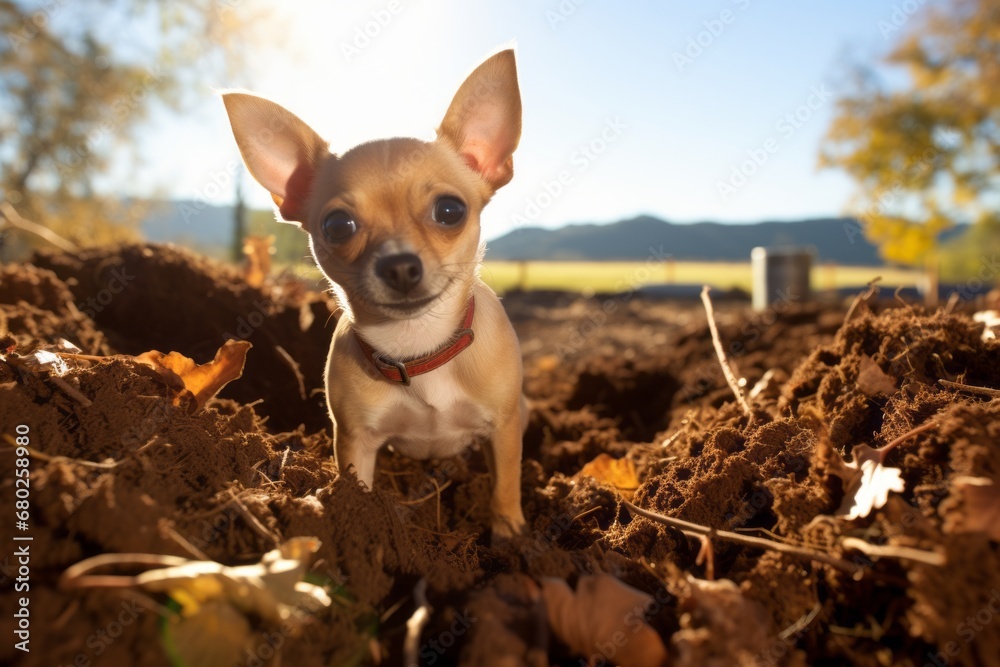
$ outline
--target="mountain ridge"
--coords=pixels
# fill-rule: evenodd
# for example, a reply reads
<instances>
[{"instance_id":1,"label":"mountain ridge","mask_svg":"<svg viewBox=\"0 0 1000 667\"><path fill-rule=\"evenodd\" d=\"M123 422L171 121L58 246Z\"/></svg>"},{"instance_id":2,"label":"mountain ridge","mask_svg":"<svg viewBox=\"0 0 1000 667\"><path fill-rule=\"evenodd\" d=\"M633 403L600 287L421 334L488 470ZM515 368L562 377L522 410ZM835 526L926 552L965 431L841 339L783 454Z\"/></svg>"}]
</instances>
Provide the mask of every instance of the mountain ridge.
<instances>
[{"instance_id":1,"label":"mountain ridge","mask_svg":"<svg viewBox=\"0 0 1000 667\"><path fill-rule=\"evenodd\" d=\"M749 261L751 249L758 246L804 246L814 248L817 261L860 266L880 265L884 263L876 247L865 238L862 223L852 217L826 217L787 221L767 221L739 224L704 221L692 223L673 223L648 214L609 223L575 223L557 228L526 227L512 231L488 243L487 258L493 260L633 261L646 259L655 254L668 254L676 260L697 261ZM943 242L963 232L966 226L958 225L941 236Z\"/></svg>"},{"instance_id":2,"label":"mountain ridge","mask_svg":"<svg viewBox=\"0 0 1000 667\"><path fill-rule=\"evenodd\" d=\"M879 256L877 247L865 239L861 222L852 217L824 217L786 221L769 220L743 224L703 221L691 223L675 223L650 215L640 215L614 222L602 223L587 222L573 223L557 228L521 227L488 242L487 259L501 261L638 261L665 255L681 261L749 261L751 249L757 246L803 246L815 248L817 262L832 262L843 265L871 266L885 263ZM139 228L149 241L183 241L213 248L232 248L232 207L190 200L160 201ZM963 232L967 226L958 225L940 236L943 242Z\"/></svg>"}]
</instances>

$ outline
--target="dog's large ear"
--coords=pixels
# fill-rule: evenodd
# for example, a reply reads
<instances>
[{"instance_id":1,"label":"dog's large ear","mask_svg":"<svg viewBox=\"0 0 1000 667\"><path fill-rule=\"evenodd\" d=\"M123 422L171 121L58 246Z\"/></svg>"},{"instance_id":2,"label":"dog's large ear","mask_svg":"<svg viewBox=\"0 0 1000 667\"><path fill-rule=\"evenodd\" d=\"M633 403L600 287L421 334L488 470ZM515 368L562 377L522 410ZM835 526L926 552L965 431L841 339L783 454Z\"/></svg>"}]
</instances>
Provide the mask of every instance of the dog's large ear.
<instances>
[{"instance_id":1,"label":"dog's large ear","mask_svg":"<svg viewBox=\"0 0 1000 667\"><path fill-rule=\"evenodd\" d=\"M512 155L518 144L521 131L521 102L517 79L514 51L510 49L495 54L477 67L461 86L451 103L438 132L438 136L448 141L495 191L510 181L513 175Z\"/></svg>"},{"instance_id":2,"label":"dog's large ear","mask_svg":"<svg viewBox=\"0 0 1000 667\"><path fill-rule=\"evenodd\" d=\"M285 222L303 223L307 215L307 202L319 161L329 154L327 145L304 121L274 102L252 94L233 92L222 95L237 144L247 167L252 176L269 191Z\"/></svg>"}]
</instances>

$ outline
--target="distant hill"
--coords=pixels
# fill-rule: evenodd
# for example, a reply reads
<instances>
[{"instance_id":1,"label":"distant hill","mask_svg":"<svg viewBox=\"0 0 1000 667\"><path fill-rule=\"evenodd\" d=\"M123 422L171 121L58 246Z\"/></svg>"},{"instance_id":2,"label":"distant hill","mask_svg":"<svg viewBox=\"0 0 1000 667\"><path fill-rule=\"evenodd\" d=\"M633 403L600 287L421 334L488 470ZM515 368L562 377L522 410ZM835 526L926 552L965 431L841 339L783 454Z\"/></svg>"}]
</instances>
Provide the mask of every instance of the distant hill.
<instances>
[{"instance_id":1,"label":"distant hill","mask_svg":"<svg viewBox=\"0 0 1000 667\"><path fill-rule=\"evenodd\" d=\"M875 247L864 238L859 221L852 218L827 218L785 222L764 222L752 224L728 224L709 222L686 224L670 223L651 216L641 216L608 224L575 224L556 229L524 228L513 231L488 243L487 258L494 260L644 260L652 254L650 248L670 255L678 260L729 261L749 261L751 249L756 246L814 246L819 261L832 261L842 265L883 265ZM962 230L957 228L944 237L949 238Z\"/></svg>"},{"instance_id":2,"label":"distant hill","mask_svg":"<svg viewBox=\"0 0 1000 667\"><path fill-rule=\"evenodd\" d=\"M854 218L826 218L785 222L763 222L751 224L729 224L710 222L683 224L671 223L652 216L639 217L606 224L574 224L555 229L521 228L489 242L487 258L491 260L644 260L652 254L651 248L679 260L726 261L748 262L751 249L756 246L798 245L816 247L818 261L832 261L842 265L881 265L877 249L865 239L859 223ZM232 206L218 206L190 200L158 201L140 228L149 241L183 243L211 253L225 253L232 247L233 219ZM260 233L287 233L294 238L282 240L278 246L294 243L295 258L304 255L304 238L299 230L273 223L271 211L252 211L250 227ZM941 236L944 242L964 232L960 225Z\"/></svg>"},{"instance_id":3,"label":"distant hill","mask_svg":"<svg viewBox=\"0 0 1000 667\"><path fill-rule=\"evenodd\" d=\"M233 225L233 207L212 205L204 202L191 200L162 200L150 202L150 212L140 225L140 230L145 240L153 242L170 242L194 246L205 252L214 252L232 247Z\"/></svg>"}]
</instances>

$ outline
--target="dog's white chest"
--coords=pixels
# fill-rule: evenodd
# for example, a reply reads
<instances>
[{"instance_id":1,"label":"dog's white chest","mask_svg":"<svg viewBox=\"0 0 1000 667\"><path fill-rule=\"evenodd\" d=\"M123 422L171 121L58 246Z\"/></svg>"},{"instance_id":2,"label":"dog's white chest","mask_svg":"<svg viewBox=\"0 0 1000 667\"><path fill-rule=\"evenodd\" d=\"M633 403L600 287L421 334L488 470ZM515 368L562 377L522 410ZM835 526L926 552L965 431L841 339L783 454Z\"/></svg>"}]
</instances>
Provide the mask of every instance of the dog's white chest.
<instances>
[{"instance_id":1,"label":"dog's white chest","mask_svg":"<svg viewBox=\"0 0 1000 667\"><path fill-rule=\"evenodd\" d=\"M489 422L485 413L462 388L452 376L452 370L446 366L430 373L412 378L410 387L397 392L388 410L379 421L378 428L385 442L404 455L419 459L452 457L489 431Z\"/></svg>"}]
</instances>

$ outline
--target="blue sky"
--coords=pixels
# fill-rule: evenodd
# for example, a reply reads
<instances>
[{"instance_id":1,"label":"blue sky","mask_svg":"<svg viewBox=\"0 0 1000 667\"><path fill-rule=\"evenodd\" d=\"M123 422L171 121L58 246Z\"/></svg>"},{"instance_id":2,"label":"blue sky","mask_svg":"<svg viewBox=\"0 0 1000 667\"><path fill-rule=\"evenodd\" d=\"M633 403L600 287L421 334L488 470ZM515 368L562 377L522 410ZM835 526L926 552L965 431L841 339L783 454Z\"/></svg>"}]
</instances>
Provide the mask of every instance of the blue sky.
<instances>
[{"instance_id":1,"label":"blue sky","mask_svg":"<svg viewBox=\"0 0 1000 667\"><path fill-rule=\"evenodd\" d=\"M519 0L492 3L455 0L378 0L274 2L268 3L282 23L267 56L246 80L205 82L204 90L188 92L205 100L183 116L158 113L139 147L144 164L127 173L128 190L229 203L233 189L226 182L237 155L227 121L211 86L251 88L289 107L341 150L364 140L387 136L430 137L464 75L496 48L516 39L524 112L523 132L512 183L499 192L484 214L484 238L496 237L519 225L559 226L568 222L609 221L646 212L682 223L707 219L742 222L845 213L854 187L842 172L817 170L817 155L851 62L872 62L893 44L883 36L886 26L907 16L900 9L919 0L846 0L815 2L744 0L679 1ZM270 200L258 185L246 182L252 205L267 206ZM752 174L742 181L731 176L741 166ZM219 0L239 8L256 0ZM562 171L565 185L553 186Z\"/></svg>"}]
</instances>

